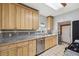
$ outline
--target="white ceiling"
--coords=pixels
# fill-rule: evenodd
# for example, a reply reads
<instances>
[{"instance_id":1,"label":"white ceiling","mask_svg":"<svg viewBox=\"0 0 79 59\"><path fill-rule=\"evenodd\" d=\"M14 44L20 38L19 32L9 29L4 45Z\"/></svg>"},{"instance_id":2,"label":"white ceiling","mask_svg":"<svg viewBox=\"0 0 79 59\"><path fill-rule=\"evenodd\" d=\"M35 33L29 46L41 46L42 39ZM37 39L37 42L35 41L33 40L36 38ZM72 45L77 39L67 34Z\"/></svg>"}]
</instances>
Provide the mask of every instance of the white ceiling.
<instances>
[{"instance_id":1,"label":"white ceiling","mask_svg":"<svg viewBox=\"0 0 79 59\"><path fill-rule=\"evenodd\" d=\"M39 10L39 13L44 16L50 16L48 15L55 16L60 15L71 11L75 10L79 8L79 3L67 3L67 6L59 10L55 10L46 5L44 4L46 3L22 3L36 9Z\"/></svg>"}]
</instances>

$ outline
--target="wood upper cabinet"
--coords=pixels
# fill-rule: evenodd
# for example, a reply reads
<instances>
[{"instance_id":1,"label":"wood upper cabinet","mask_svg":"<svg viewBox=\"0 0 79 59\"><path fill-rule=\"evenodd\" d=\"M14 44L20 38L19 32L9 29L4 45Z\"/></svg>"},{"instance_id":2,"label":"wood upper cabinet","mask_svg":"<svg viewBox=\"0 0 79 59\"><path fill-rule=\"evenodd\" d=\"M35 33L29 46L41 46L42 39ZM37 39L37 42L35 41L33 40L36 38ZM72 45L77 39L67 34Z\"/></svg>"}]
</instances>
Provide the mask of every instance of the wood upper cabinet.
<instances>
[{"instance_id":1,"label":"wood upper cabinet","mask_svg":"<svg viewBox=\"0 0 79 59\"><path fill-rule=\"evenodd\" d=\"M28 27L29 23L29 13L28 8L25 8L25 29L29 29L29 25Z\"/></svg>"},{"instance_id":2,"label":"wood upper cabinet","mask_svg":"<svg viewBox=\"0 0 79 59\"><path fill-rule=\"evenodd\" d=\"M15 24L16 16L16 11L15 7L16 9L15 4L9 4L9 29L15 29L16 24L15 26L16 22Z\"/></svg>"},{"instance_id":3,"label":"wood upper cabinet","mask_svg":"<svg viewBox=\"0 0 79 59\"><path fill-rule=\"evenodd\" d=\"M2 26L1 27L2 23L2 4L0 4L0 30Z\"/></svg>"},{"instance_id":4,"label":"wood upper cabinet","mask_svg":"<svg viewBox=\"0 0 79 59\"><path fill-rule=\"evenodd\" d=\"M16 5L16 29L20 29L21 27L21 7L18 5Z\"/></svg>"},{"instance_id":5,"label":"wood upper cabinet","mask_svg":"<svg viewBox=\"0 0 79 59\"><path fill-rule=\"evenodd\" d=\"M0 5L2 5L2 15L1 13L2 19L2 29L15 29L15 21L16 17L15 14L16 16L15 8L15 4L9 4L5 3Z\"/></svg>"},{"instance_id":6,"label":"wood upper cabinet","mask_svg":"<svg viewBox=\"0 0 79 59\"><path fill-rule=\"evenodd\" d=\"M28 23L29 21L28 27L29 31L31 29L32 31L33 28L32 27L33 23L32 20L33 22L32 17L32 9L30 8L28 8Z\"/></svg>"},{"instance_id":7,"label":"wood upper cabinet","mask_svg":"<svg viewBox=\"0 0 79 59\"><path fill-rule=\"evenodd\" d=\"M3 5L2 3L2 29L9 29L9 4L4 3Z\"/></svg>"},{"instance_id":8,"label":"wood upper cabinet","mask_svg":"<svg viewBox=\"0 0 79 59\"><path fill-rule=\"evenodd\" d=\"M49 31L53 29L53 16L48 16L47 19L47 30Z\"/></svg>"},{"instance_id":9,"label":"wood upper cabinet","mask_svg":"<svg viewBox=\"0 0 79 59\"><path fill-rule=\"evenodd\" d=\"M9 3L3 3L1 4L0 2L0 29L24 29L28 30L26 29L30 30L34 30L38 29L39 25L39 20L38 22L39 18L38 20L39 16L38 11L29 7L19 4Z\"/></svg>"},{"instance_id":10,"label":"wood upper cabinet","mask_svg":"<svg viewBox=\"0 0 79 59\"><path fill-rule=\"evenodd\" d=\"M20 22L21 25L21 29L25 29L25 7L24 9L22 5L21 10L21 21L20 19L21 23Z\"/></svg>"},{"instance_id":11,"label":"wood upper cabinet","mask_svg":"<svg viewBox=\"0 0 79 59\"><path fill-rule=\"evenodd\" d=\"M33 30L35 30L39 28L39 16L38 11L34 10L32 11L33 17Z\"/></svg>"}]
</instances>

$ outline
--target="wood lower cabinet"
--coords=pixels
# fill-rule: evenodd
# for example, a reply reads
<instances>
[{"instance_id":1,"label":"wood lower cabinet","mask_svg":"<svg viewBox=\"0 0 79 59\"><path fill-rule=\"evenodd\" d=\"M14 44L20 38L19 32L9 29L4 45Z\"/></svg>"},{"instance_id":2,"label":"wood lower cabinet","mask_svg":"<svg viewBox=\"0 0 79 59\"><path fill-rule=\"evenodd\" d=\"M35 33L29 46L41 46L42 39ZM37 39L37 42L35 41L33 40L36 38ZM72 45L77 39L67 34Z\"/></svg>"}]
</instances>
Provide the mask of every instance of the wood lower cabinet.
<instances>
[{"instance_id":1,"label":"wood lower cabinet","mask_svg":"<svg viewBox=\"0 0 79 59\"><path fill-rule=\"evenodd\" d=\"M18 53L16 53L17 49L16 48L16 44L10 44L12 45L8 45L8 55L10 56L14 56Z\"/></svg>"},{"instance_id":2,"label":"wood lower cabinet","mask_svg":"<svg viewBox=\"0 0 79 59\"><path fill-rule=\"evenodd\" d=\"M46 37L45 40L45 50L46 50L56 45L57 43L56 39L57 41L56 36L48 36L50 37Z\"/></svg>"},{"instance_id":3,"label":"wood lower cabinet","mask_svg":"<svg viewBox=\"0 0 79 59\"><path fill-rule=\"evenodd\" d=\"M1 47L0 45L0 56L32 56L36 55L36 40L32 40L30 41L26 41L13 44L7 45L8 46L3 46Z\"/></svg>"},{"instance_id":4,"label":"wood lower cabinet","mask_svg":"<svg viewBox=\"0 0 79 59\"><path fill-rule=\"evenodd\" d=\"M49 48L49 39L47 37L45 40L45 50Z\"/></svg>"},{"instance_id":5,"label":"wood lower cabinet","mask_svg":"<svg viewBox=\"0 0 79 59\"><path fill-rule=\"evenodd\" d=\"M0 51L0 56L8 56L8 51L6 50L2 50L4 51Z\"/></svg>"},{"instance_id":6,"label":"wood lower cabinet","mask_svg":"<svg viewBox=\"0 0 79 59\"><path fill-rule=\"evenodd\" d=\"M28 50L29 52L28 46L24 46L22 47L23 49L23 54L21 55L25 56L28 56Z\"/></svg>"},{"instance_id":7,"label":"wood lower cabinet","mask_svg":"<svg viewBox=\"0 0 79 59\"><path fill-rule=\"evenodd\" d=\"M33 56L36 55L36 40L32 40L34 41L29 41L29 56Z\"/></svg>"},{"instance_id":8,"label":"wood lower cabinet","mask_svg":"<svg viewBox=\"0 0 79 59\"><path fill-rule=\"evenodd\" d=\"M17 48L17 55L20 56L28 56L28 41L24 42L21 42L16 44Z\"/></svg>"},{"instance_id":9,"label":"wood lower cabinet","mask_svg":"<svg viewBox=\"0 0 79 59\"><path fill-rule=\"evenodd\" d=\"M8 56L8 45L6 46L1 46L0 49L0 55L3 56Z\"/></svg>"}]
</instances>

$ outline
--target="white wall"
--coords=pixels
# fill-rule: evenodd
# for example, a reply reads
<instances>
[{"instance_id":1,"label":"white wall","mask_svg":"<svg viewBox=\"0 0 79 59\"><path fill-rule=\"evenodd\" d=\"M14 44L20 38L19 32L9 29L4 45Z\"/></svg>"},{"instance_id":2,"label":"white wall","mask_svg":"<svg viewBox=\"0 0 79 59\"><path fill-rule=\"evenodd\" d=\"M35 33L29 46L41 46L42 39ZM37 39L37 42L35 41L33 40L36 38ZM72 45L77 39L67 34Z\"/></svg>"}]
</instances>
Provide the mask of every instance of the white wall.
<instances>
[{"instance_id":1,"label":"white wall","mask_svg":"<svg viewBox=\"0 0 79 59\"><path fill-rule=\"evenodd\" d=\"M57 27L58 27L57 23L59 22L68 21L79 20L79 9L75 10L71 12L66 13L58 16L55 16L54 21L54 23L53 34L57 34L58 30Z\"/></svg>"}]
</instances>

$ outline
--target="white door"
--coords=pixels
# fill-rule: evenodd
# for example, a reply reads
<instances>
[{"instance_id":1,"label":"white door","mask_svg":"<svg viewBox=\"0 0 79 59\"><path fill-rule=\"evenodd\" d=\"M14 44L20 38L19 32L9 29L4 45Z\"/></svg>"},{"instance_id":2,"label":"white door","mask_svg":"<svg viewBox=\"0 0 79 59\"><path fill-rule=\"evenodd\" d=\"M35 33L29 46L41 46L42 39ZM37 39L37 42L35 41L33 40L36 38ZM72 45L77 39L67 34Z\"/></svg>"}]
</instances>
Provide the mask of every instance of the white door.
<instances>
[{"instance_id":1,"label":"white door","mask_svg":"<svg viewBox=\"0 0 79 59\"><path fill-rule=\"evenodd\" d=\"M62 41L69 43L71 43L72 42L71 37L71 26L62 26Z\"/></svg>"}]
</instances>

